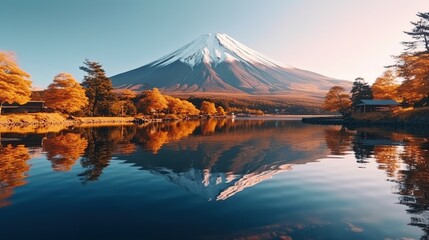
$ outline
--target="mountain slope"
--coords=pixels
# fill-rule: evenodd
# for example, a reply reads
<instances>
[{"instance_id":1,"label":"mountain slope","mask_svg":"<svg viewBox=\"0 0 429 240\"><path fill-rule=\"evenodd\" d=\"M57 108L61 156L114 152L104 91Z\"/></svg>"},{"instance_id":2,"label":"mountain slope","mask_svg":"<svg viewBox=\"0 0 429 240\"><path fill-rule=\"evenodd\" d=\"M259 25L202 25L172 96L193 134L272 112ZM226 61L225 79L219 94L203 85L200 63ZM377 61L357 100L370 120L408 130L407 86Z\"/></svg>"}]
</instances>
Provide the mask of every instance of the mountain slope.
<instances>
[{"instance_id":1,"label":"mountain slope","mask_svg":"<svg viewBox=\"0 0 429 240\"><path fill-rule=\"evenodd\" d=\"M201 36L178 50L142 67L111 77L113 85L118 88L128 88L136 90L140 90L157 87L166 92L180 92L184 93L197 92L253 94L254 95L276 94L280 95L292 93L310 93L322 96L334 85L339 85L347 88L351 87L351 82L334 79L312 72L280 64L247 47L225 34L208 34Z\"/></svg>"}]
</instances>

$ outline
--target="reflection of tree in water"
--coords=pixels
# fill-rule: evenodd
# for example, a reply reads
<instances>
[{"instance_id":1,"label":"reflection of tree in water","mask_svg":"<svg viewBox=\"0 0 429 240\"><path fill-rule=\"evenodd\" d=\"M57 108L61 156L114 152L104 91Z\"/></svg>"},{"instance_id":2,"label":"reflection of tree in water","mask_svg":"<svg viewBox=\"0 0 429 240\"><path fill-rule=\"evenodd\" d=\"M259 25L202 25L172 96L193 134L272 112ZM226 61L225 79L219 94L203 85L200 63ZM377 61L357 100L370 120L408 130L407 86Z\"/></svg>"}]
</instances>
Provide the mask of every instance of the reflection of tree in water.
<instances>
[{"instance_id":1,"label":"reflection of tree in water","mask_svg":"<svg viewBox=\"0 0 429 240\"><path fill-rule=\"evenodd\" d=\"M216 127L218 123L219 122L215 119L208 119L207 121L203 121L201 125L201 131L203 135L205 135L210 134L215 132Z\"/></svg>"},{"instance_id":2,"label":"reflection of tree in water","mask_svg":"<svg viewBox=\"0 0 429 240\"><path fill-rule=\"evenodd\" d=\"M84 153L87 146L88 146L88 142L81 134L75 133L64 133L57 136L49 137L44 141L43 148L46 153L47 159L52 162L52 168L56 171L69 171L75 163L78 158Z\"/></svg>"},{"instance_id":3,"label":"reflection of tree in water","mask_svg":"<svg viewBox=\"0 0 429 240\"><path fill-rule=\"evenodd\" d=\"M81 160L81 164L83 168L87 169L87 170L79 174L83 183L97 180L102 175L103 169L107 167L112 157L112 153L114 149L114 143L111 136L112 128L106 128L98 128L86 129L86 136L88 140L88 146Z\"/></svg>"},{"instance_id":4,"label":"reflection of tree in water","mask_svg":"<svg viewBox=\"0 0 429 240\"><path fill-rule=\"evenodd\" d=\"M403 196L399 202L410 207L407 211L413 214L410 224L422 227L426 233L425 237L429 237L429 156L428 139L424 138L407 135L404 138L407 143L403 151L399 156L406 165L405 169L399 171L398 183L399 189L399 194Z\"/></svg>"},{"instance_id":5,"label":"reflection of tree in water","mask_svg":"<svg viewBox=\"0 0 429 240\"><path fill-rule=\"evenodd\" d=\"M370 158L374 151L374 145L369 144L365 144L365 141L374 137L374 136L365 132L362 132L358 131L353 142L353 149L355 157L358 163L364 164L369 162L366 159Z\"/></svg>"},{"instance_id":6,"label":"reflection of tree in water","mask_svg":"<svg viewBox=\"0 0 429 240\"><path fill-rule=\"evenodd\" d=\"M8 145L4 147L0 146L0 207L8 206L11 203L6 200L13 195L13 191L15 187L21 186L27 183L23 180L28 176L25 174L29 171L30 165L26 162L30 159L30 155L27 148L25 146L21 145L14 147L12 145Z\"/></svg>"},{"instance_id":7,"label":"reflection of tree in water","mask_svg":"<svg viewBox=\"0 0 429 240\"><path fill-rule=\"evenodd\" d=\"M413 134L393 132L391 131L385 132L373 130L358 133L354 145L355 155L357 159L364 159L368 157L373 153L379 169L384 170L389 177L393 177L398 186L398 192L395 192L400 195L399 203L409 207L407 212L411 214L411 220L410 225L418 226L425 231L425 235L420 239L427 239L429 236L429 142L427 137L418 137ZM371 146L365 146L365 140L378 143ZM405 143L404 146L397 146L399 143Z\"/></svg>"},{"instance_id":8,"label":"reflection of tree in water","mask_svg":"<svg viewBox=\"0 0 429 240\"><path fill-rule=\"evenodd\" d=\"M131 141L136 133L136 128L133 126L119 126L121 127L112 128L110 133L111 139L115 146L114 151L114 153L127 155L135 152L137 148L135 144L131 142Z\"/></svg>"},{"instance_id":9,"label":"reflection of tree in water","mask_svg":"<svg viewBox=\"0 0 429 240\"><path fill-rule=\"evenodd\" d=\"M331 154L336 155L344 155L346 151L350 150L350 148L354 134L343 127L340 130L336 129L328 128L324 130L326 143L327 147L331 150Z\"/></svg>"},{"instance_id":10,"label":"reflection of tree in water","mask_svg":"<svg viewBox=\"0 0 429 240\"><path fill-rule=\"evenodd\" d=\"M141 129L136 133L135 140L143 145L147 150L151 151L156 155L163 145L169 142L183 138L191 135L200 124L200 121L177 121L179 122L155 123L151 124Z\"/></svg>"},{"instance_id":11,"label":"reflection of tree in water","mask_svg":"<svg viewBox=\"0 0 429 240\"><path fill-rule=\"evenodd\" d=\"M386 171L388 177L395 177L395 175L400 166L399 164L400 160L397 149L399 148L396 146L384 146L380 145L382 146L375 146L374 149L374 157L376 160L379 169L382 170Z\"/></svg>"}]
</instances>

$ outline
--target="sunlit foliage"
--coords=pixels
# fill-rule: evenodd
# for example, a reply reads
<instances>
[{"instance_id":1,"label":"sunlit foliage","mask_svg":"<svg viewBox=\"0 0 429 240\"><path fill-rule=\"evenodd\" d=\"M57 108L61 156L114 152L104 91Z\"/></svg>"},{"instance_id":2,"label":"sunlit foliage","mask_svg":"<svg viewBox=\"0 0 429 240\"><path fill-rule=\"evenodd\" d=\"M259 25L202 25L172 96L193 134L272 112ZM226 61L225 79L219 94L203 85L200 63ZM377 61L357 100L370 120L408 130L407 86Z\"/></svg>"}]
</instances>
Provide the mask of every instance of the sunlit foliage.
<instances>
[{"instance_id":1,"label":"sunlit foliage","mask_svg":"<svg viewBox=\"0 0 429 240\"><path fill-rule=\"evenodd\" d=\"M167 108L168 108L168 102L166 99L157 88L153 88L152 90L148 90L144 91L142 97L139 102L139 111L141 111L145 113L158 113L163 110Z\"/></svg>"},{"instance_id":2,"label":"sunlit foliage","mask_svg":"<svg viewBox=\"0 0 429 240\"><path fill-rule=\"evenodd\" d=\"M15 103L24 104L30 100L31 92L31 86L30 75L18 67L13 53L8 52L0 51L0 115L1 113L1 108L4 102L10 103L17 102Z\"/></svg>"},{"instance_id":3,"label":"sunlit foliage","mask_svg":"<svg viewBox=\"0 0 429 240\"><path fill-rule=\"evenodd\" d=\"M216 114L217 110L215 104L211 102L205 101L204 100L201 104L200 111L204 114L206 114L211 115Z\"/></svg>"},{"instance_id":4,"label":"sunlit foliage","mask_svg":"<svg viewBox=\"0 0 429 240\"><path fill-rule=\"evenodd\" d=\"M333 112L337 112L337 111L343 115L347 112L346 111L351 105L350 94L346 93L344 88L339 86L333 86L329 91L325 97L322 107L325 110Z\"/></svg>"},{"instance_id":5,"label":"sunlit foliage","mask_svg":"<svg viewBox=\"0 0 429 240\"><path fill-rule=\"evenodd\" d=\"M401 85L398 89L399 95L405 99L408 103L414 103L424 98L429 96L429 54L422 54L414 55L405 53L397 57L398 64L397 65L397 71L399 76L405 79Z\"/></svg>"},{"instance_id":6,"label":"sunlit foliage","mask_svg":"<svg viewBox=\"0 0 429 240\"><path fill-rule=\"evenodd\" d=\"M217 113L217 115L223 116L227 114L226 113L223 107L222 106L218 106L216 109Z\"/></svg>"},{"instance_id":7,"label":"sunlit foliage","mask_svg":"<svg viewBox=\"0 0 429 240\"><path fill-rule=\"evenodd\" d=\"M63 113L73 113L79 111L88 105L88 98L86 97L84 88L77 82L71 74L65 73L61 73L56 75L52 83L48 87L45 94L44 100L47 107L54 109Z\"/></svg>"},{"instance_id":8,"label":"sunlit foliage","mask_svg":"<svg viewBox=\"0 0 429 240\"><path fill-rule=\"evenodd\" d=\"M386 99L401 100L399 96L398 95L397 90L399 86L400 85L395 82L395 77L393 72L392 70L388 70L384 72L382 76L378 77L374 83L373 82L372 88L373 94L375 99Z\"/></svg>"}]
</instances>

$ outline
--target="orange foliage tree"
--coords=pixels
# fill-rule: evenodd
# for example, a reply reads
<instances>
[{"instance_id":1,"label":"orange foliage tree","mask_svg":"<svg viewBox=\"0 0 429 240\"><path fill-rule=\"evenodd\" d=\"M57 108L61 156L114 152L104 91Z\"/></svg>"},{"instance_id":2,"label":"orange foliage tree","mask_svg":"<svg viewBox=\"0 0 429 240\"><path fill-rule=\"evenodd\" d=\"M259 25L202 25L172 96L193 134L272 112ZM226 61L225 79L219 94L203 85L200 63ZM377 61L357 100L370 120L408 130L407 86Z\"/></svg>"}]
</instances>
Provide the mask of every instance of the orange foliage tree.
<instances>
[{"instance_id":1,"label":"orange foliage tree","mask_svg":"<svg viewBox=\"0 0 429 240\"><path fill-rule=\"evenodd\" d=\"M20 69L16 61L13 53L6 52L0 51L0 115L2 106L5 102L10 103L17 102L15 103L23 104L30 101L31 91L30 87L31 87L30 75L24 71Z\"/></svg>"},{"instance_id":2,"label":"orange foliage tree","mask_svg":"<svg viewBox=\"0 0 429 240\"><path fill-rule=\"evenodd\" d=\"M4 147L0 146L0 207L6 206L11 204L6 200L13 195L13 188L27 184L24 180L26 177L26 172L29 172L30 166L27 162L30 158L28 150L25 146L21 145L16 146L8 145Z\"/></svg>"},{"instance_id":3,"label":"orange foliage tree","mask_svg":"<svg viewBox=\"0 0 429 240\"><path fill-rule=\"evenodd\" d=\"M152 113L161 111L167 108L168 107L168 103L166 99L157 88L153 88L152 90L148 90L143 92L143 96L140 100L140 110L147 113Z\"/></svg>"},{"instance_id":4,"label":"orange foliage tree","mask_svg":"<svg viewBox=\"0 0 429 240\"><path fill-rule=\"evenodd\" d=\"M85 150L88 145L87 139L77 133L67 133L57 136L53 137L49 137L44 141L43 148L46 153L47 157L52 163L52 168L56 171L69 171L78 159L84 154Z\"/></svg>"},{"instance_id":5,"label":"orange foliage tree","mask_svg":"<svg viewBox=\"0 0 429 240\"><path fill-rule=\"evenodd\" d=\"M87 106L88 106L88 99L86 96L84 88L77 82L71 74L67 73L61 73L56 75L52 83L48 87L46 91L44 100L46 105L50 108L57 110L63 113L73 113L78 111Z\"/></svg>"},{"instance_id":6,"label":"orange foliage tree","mask_svg":"<svg viewBox=\"0 0 429 240\"><path fill-rule=\"evenodd\" d=\"M198 115L200 112L200 110L199 110L190 102L186 100L182 100L182 104L184 105L184 110L186 114L193 115Z\"/></svg>"},{"instance_id":7,"label":"orange foliage tree","mask_svg":"<svg viewBox=\"0 0 429 240\"><path fill-rule=\"evenodd\" d=\"M216 114L217 110L215 104L211 102L205 101L204 100L201 104L201 106L200 110L202 113L211 115Z\"/></svg>"},{"instance_id":8,"label":"orange foliage tree","mask_svg":"<svg viewBox=\"0 0 429 240\"><path fill-rule=\"evenodd\" d=\"M181 100L178 98L177 98L170 96L165 96L166 101L167 99L168 108L168 112L171 113L176 114L183 113L185 107Z\"/></svg>"},{"instance_id":9,"label":"orange foliage tree","mask_svg":"<svg viewBox=\"0 0 429 240\"><path fill-rule=\"evenodd\" d=\"M373 94L375 99L389 99L400 100L398 97L397 90L399 86L400 85L395 83L395 78L394 74L392 70L388 70L384 72L382 76L378 77L374 83L373 82L372 88Z\"/></svg>"},{"instance_id":10,"label":"orange foliage tree","mask_svg":"<svg viewBox=\"0 0 429 240\"><path fill-rule=\"evenodd\" d=\"M219 106L215 109L217 110L217 114L223 116L226 114L226 113L223 107L221 106Z\"/></svg>"},{"instance_id":11,"label":"orange foliage tree","mask_svg":"<svg viewBox=\"0 0 429 240\"><path fill-rule=\"evenodd\" d=\"M411 54L405 53L397 57L398 64L397 67L398 76L405 79L401 85L398 89L399 95L403 98L410 103L414 103L420 100L425 97L429 97L429 53L421 54Z\"/></svg>"},{"instance_id":12,"label":"orange foliage tree","mask_svg":"<svg viewBox=\"0 0 429 240\"><path fill-rule=\"evenodd\" d=\"M344 116L346 112L347 108L349 108L351 105L350 95L346 93L344 88L339 86L333 86L329 91L325 97L325 99L322 106L323 109L329 111L334 112L338 111L339 112Z\"/></svg>"}]
</instances>

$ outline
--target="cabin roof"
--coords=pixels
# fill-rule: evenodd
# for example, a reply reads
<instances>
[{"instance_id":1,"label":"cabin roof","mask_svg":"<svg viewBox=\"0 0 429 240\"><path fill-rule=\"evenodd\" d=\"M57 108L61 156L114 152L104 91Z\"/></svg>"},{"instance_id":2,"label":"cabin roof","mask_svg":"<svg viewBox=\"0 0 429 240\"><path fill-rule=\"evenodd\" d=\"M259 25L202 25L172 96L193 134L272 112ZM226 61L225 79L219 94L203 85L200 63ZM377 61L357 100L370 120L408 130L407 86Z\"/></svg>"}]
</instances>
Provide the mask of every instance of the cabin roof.
<instances>
[{"instance_id":1,"label":"cabin roof","mask_svg":"<svg viewBox=\"0 0 429 240\"><path fill-rule=\"evenodd\" d=\"M386 99L384 100L361 100L361 103L357 105L360 106L368 105L377 106L382 105L387 106L396 106L400 104L394 100L390 99Z\"/></svg>"}]
</instances>

